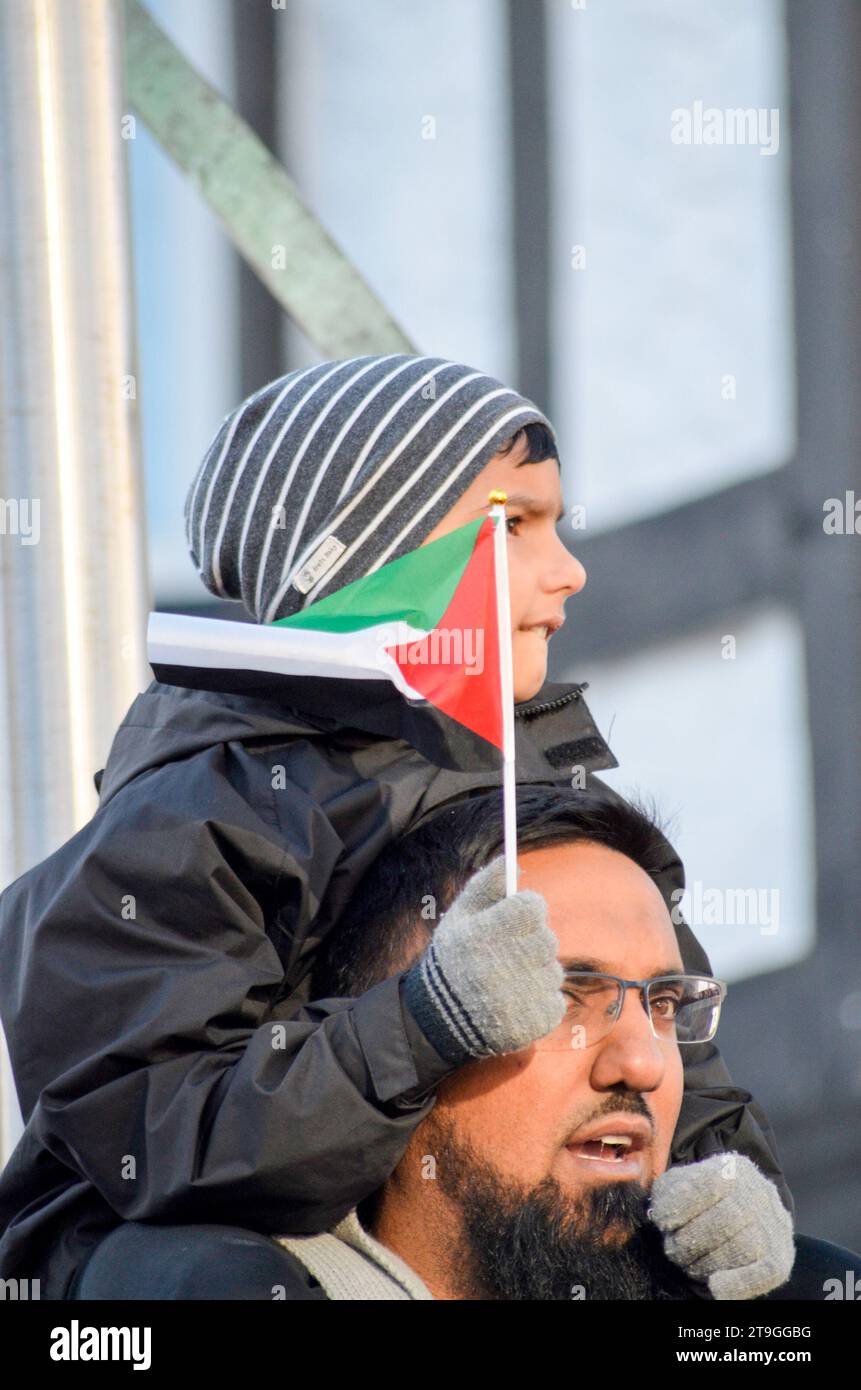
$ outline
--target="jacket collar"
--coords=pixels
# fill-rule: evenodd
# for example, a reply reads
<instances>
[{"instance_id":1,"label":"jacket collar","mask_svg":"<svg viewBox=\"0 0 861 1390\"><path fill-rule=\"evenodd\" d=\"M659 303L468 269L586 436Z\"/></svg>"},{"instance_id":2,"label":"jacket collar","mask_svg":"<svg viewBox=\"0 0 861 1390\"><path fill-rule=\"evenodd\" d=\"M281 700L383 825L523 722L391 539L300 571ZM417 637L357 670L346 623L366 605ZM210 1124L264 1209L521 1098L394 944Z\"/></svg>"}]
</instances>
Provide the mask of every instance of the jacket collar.
<instances>
[{"instance_id":1,"label":"jacket collar","mask_svg":"<svg viewBox=\"0 0 861 1390\"><path fill-rule=\"evenodd\" d=\"M547 681L532 699L515 705L515 730L521 727L538 754L550 768L557 770L580 765L587 771L603 770L618 767L618 762L596 725L582 694L589 684Z\"/></svg>"},{"instance_id":2,"label":"jacket collar","mask_svg":"<svg viewBox=\"0 0 861 1390\"><path fill-rule=\"evenodd\" d=\"M348 682L329 680L317 683L314 712L309 711L306 700L291 707L291 712L333 735L349 735L351 731L403 740L438 768L463 772L500 771L500 753L488 743L481 749L473 735L463 735L454 722L430 705L416 710L387 682ZM588 771L617 767L618 763L596 726L582 695L586 683L546 682L532 699L515 705L515 756L518 780L558 780L570 767L581 766ZM307 696L307 684L300 693Z\"/></svg>"}]
</instances>

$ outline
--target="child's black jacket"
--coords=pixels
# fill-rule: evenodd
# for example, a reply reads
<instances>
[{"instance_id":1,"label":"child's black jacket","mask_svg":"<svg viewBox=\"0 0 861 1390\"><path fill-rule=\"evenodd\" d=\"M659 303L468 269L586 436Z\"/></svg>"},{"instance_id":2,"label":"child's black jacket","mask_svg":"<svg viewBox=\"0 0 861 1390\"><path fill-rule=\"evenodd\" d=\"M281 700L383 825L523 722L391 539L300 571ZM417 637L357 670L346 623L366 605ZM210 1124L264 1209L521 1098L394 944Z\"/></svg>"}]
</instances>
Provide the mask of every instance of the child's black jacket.
<instances>
[{"instance_id":1,"label":"child's black jacket","mask_svg":"<svg viewBox=\"0 0 861 1390\"><path fill-rule=\"evenodd\" d=\"M433 1101L433 1086L449 1069L401 1009L397 975L357 999L307 1003L308 974L315 949L383 845L447 800L499 784L499 772L461 772L437 767L404 741L372 733L358 708L344 721L285 710L259 697L184 689L154 681L134 702L117 732L99 785L100 807L87 826L0 895L0 1005L26 1130L0 1178L0 1277L39 1278L42 1298L63 1298L82 1259L119 1219L226 1222L266 1232L314 1233L328 1228L387 1178ZM746 1091L735 1087L715 1045L685 1049L685 1094L672 1150L675 1162L733 1148L748 1155L778 1184L784 1203L793 1210L767 1118ZM523 781L570 782L572 764L592 771L617 765L574 684L547 683L533 700L517 706L517 777ZM676 928L686 968L711 973L707 957L686 925ZM664 895L683 885L683 869L668 842Z\"/></svg>"}]
</instances>

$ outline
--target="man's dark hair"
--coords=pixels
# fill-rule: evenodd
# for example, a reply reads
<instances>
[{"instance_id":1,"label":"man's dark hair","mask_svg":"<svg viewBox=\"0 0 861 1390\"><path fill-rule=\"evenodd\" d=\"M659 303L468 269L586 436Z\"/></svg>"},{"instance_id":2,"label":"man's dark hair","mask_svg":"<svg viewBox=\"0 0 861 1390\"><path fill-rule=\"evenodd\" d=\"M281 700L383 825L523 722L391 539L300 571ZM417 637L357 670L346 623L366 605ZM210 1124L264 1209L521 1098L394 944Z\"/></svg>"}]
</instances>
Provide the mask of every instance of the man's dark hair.
<instances>
[{"instance_id":1,"label":"man's dark hair","mask_svg":"<svg viewBox=\"0 0 861 1390\"><path fill-rule=\"evenodd\" d=\"M541 462L549 458L558 458L556 441L547 426L539 422L532 422L522 428L497 450L498 454L505 456L512 451L522 434L526 434L528 449L527 457L521 461L521 465Z\"/></svg>"},{"instance_id":2,"label":"man's dark hair","mask_svg":"<svg viewBox=\"0 0 861 1390\"><path fill-rule=\"evenodd\" d=\"M434 810L411 831L387 845L360 881L350 905L324 941L312 975L312 998L357 996L412 963L424 951L437 921L471 876L503 850L504 832L501 788L468 796ZM525 851L562 843L591 842L625 854L655 880L667 864L668 844L650 809L609 795L541 784L518 784L516 791L518 849ZM422 915L423 906L433 909L433 916Z\"/></svg>"}]
</instances>

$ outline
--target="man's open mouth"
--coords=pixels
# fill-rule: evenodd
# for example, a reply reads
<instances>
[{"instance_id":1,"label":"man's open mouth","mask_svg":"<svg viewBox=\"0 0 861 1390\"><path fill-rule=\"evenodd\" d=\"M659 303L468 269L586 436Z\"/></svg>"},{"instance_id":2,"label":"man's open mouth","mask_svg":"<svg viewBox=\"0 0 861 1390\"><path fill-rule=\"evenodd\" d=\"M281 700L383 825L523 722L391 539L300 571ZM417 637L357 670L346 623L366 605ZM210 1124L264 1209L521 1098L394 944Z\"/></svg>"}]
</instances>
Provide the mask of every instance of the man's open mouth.
<instances>
[{"instance_id":1,"label":"man's open mouth","mask_svg":"<svg viewBox=\"0 0 861 1390\"><path fill-rule=\"evenodd\" d=\"M618 1162L624 1160L630 1152L638 1150L641 1146L629 1136L609 1136L594 1140L589 1140L576 1144L565 1146L576 1156L597 1161L611 1162Z\"/></svg>"}]
</instances>

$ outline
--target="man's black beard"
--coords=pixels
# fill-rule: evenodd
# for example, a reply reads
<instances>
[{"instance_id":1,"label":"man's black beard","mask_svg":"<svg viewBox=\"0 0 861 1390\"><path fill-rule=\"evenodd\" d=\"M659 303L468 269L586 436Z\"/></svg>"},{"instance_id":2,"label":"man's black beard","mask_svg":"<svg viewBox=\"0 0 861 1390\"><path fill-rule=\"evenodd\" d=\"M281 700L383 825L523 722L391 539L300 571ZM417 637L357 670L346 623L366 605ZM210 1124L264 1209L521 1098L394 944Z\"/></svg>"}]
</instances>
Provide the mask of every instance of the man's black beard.
<instances>
[{"instance_id":1,"label":"man's black beard","mask_svg":"<svg viewBox=\"0 0 861 1390\"><path fill-rule=\"evenodd\" d=\"M664 1254L661 1234L646 1216L648 1191L634 1181L603 1182L587 1188L581 1196L571 1197L551 1175L531 1189L519 1189L449 1132L435 1146L438 1185L457 1206L465 1249L459 1240L450 1251L450 1269L459 1271L457 1295L464 1299L519 1300L687 1300L697 1298L683 1274ZM602 1240L612 1225L614 1241L609 1245Z\"/></svg>"}]
</instances>

